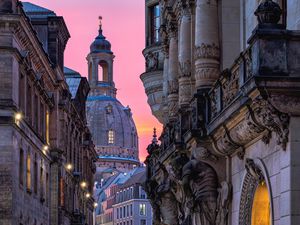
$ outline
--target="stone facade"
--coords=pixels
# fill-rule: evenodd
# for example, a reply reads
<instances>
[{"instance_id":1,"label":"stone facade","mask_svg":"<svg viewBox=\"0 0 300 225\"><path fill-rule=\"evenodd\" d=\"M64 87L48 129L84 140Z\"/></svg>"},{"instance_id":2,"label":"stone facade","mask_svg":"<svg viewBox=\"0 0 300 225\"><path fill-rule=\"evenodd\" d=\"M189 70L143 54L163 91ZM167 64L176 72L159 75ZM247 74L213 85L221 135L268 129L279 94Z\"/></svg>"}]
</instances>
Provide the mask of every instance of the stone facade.
<instances>
[{"instance_id":1,"label":"stone facade","mask_svg":"<svg viewBox=\"0 0 300 225\"><path fill-rule=\"evenodd\" d=\"M68 69L64 75L63 60L64 49L70 36L63 19L50 10L28 3L23 3L13 0L3 0L0 4L0 72L1 81L0 100L0 132L1 136L0 165L0 225L30 225L28 224L58 225L63 224L67 225L92 224L92 216L94 209L94 201L92 197L87 197L87 192L92 193L94 166L93 160L97 159L90 133L87 127L85 115L85 103L89 89L87 79L76 76L79 84L75 91L71 86L73 78ZM83 180L86 185L80 185Z\"/></svg>"},{"instance_id":2,"label":"stone facade","mask_svg":"<svg viewBox=\"0 0 300 225\"><path fill-rule=\"evenodd\" d=\"M275 1L268 0L258 1L241 1L227 0L223 1L185 0L146 0L147 19L146 24L147 45L144 53L155 52L159 55L157 65L164 65L151 72L148 68L141 76L149 100L156 96L162 96L154 103L149 104L154 114L163 124L163 131L158 141L155 134L152 142L148 147L146 188L154 211L154 224L165 225L187 224L200 225L228 224L233 225L300 224L300 213L297 198L300 192L300 185L296 178L299 173L298 147L299 143L299 78L300 74L298 58L300 39L297 19L300 14L293 9L299 2ZM153 39L155 16L154 8L160 6L160 39ZM158 90L157 83L163 85ZM160 73L152 79L154 73Z\"/></svg>"}]
</instances>

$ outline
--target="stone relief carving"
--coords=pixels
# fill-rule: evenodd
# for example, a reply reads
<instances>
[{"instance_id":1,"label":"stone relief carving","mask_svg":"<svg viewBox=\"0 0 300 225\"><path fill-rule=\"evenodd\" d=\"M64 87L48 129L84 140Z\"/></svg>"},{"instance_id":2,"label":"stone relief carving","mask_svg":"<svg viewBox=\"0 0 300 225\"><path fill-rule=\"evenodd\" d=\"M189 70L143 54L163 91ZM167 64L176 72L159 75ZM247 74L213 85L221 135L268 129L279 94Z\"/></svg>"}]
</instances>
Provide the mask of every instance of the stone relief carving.
<instances>
[{"instance_id":1,"label":"stone relief carving","mask_svg":"<svg viewBox=\"0 0 300 225\"><path fill-rule=\"evenodd\" d=\"M179 89L178 81L176 80L169 80L168 83L168 94L171 94L178 93L178 87Z\"/></svg>"},{"instance_id":2,"label":"stone relief carving","mask_svg":"<svg viewBox=\"0 0 300 225\"><path fill-rule=\"evenodd\" d=\"M190 220L192 225L214 225L216 221L217 215L217 198L218 194L217 190L218 184L218 180L217 175L214 169L208 164L196 159L195 151L193 151L192 156L190 161L183 166L182 173L182 184L186 194L188 200L187 205L188 210L189 208L190 215L185 217Z\"/></svg>"},{"instance_id":3,"label":"stone relief carving","mask_svg":"<svg viewBox=\"0 0 300 225\"><path fill-rule=\"evenodd\" d=\"M177 207L178 203L174 194L171 189L172 189L171 185L171 181L168 175L168 171L166 170L165 166L161 164L160 169L156 178L157 180L158 185L155 190L155 191L157 195L158 204L160 205L159 209L160 209L161 220L163 221L162 225L178 225L178 209Z\"/></svg>"},{"instance_id":4,"label":"stone relief carving","mask_svg":"<svg viewBox=\"0 0 300 225\"><path fill-rule=\"evenodd\" d=\"M202 43L200 46L196 46L195 49L195 59L208 58L216 59L218 60L220 56L220 50L218 46L214 43L210 44L206 44Z\"/></svg>"},{"instance_id":5,"label":"stone relief carving","mask_svg":"<svg viewBox=\"0 0 300 225\"><path fill-rule=\"evenodd\" d=\"M148 72L153 71L158 69L158 52L154 53L150 52L146 55L146 71Z\"/></svg>"},{"instance_id":6,"label":"stone relief carving","mask_svg":"<svg viewBox=\"0 0 300 225\"><path fill-rule=\"evenodd\" d=\"M180 75L180 77L190 77L191 73L191 64L190 60L185 60L187 61L181 62L179 63Z\"/></svg>"},{"instance_id":7,"label":"stone relief carving","mask_svg":"<svg viewBox=\"0 0 300 225\"><path fill-rule=\"evenodd\" d=\"M281 147L285 150L286 149L286 145L288 141L288 137L289 131L288 127L289 125L289 118L288 114L278 111L269 101L259 97L253 101L252 107L256 121L262 126L273 132L274 132L278 135L277 144L283 146Z\"/></svg>"}]
</instances>

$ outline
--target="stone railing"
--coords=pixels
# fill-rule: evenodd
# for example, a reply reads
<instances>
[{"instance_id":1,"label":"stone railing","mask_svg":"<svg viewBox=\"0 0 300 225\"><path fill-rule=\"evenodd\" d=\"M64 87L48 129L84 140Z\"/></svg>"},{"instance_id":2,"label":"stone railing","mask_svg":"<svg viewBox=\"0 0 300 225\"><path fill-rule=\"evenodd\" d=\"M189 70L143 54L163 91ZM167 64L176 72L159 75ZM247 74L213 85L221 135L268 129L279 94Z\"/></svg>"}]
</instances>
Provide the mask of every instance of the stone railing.
<instances>
[{"instance_id":1,"label":"stone railing","mask_svg":"<svg viewBox=\"0 0 300 225\"><path fill-rule=\"evenodd\" d=\"M223 71L220 77L212 88L209 93L210 111L209 120L211 121L226 108L230 106L230 105L241 93L241 87L246 83L248 79L252 77L251 67L252 63L251 56L251 48L246 49L236 60L232 67Z\"/></svg>"}]
</instances>

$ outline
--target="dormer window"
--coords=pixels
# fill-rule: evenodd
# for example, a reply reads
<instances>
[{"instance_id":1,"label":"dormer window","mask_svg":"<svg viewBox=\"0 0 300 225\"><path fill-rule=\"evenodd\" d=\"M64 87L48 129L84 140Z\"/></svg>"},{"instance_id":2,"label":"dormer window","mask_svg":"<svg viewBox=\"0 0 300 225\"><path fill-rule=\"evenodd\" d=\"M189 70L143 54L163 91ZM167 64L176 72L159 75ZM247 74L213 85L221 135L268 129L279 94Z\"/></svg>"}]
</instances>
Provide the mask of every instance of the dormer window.
<instances>
[{"instance_id":1,"label":"dormer window","mask_svg":"<svg viewBox=\"0 0 300 225\"><path fill-rule=\"evenodd\" d=\"M108 143L110 144L114 144L114 132L112 129L108 131Z\"/></svg>"},{"instance_id":2,"label":"dormer window","mask_svg":"<svg viewBox=\"0 0 300 225\"><path fill-rule=\"evenodd\" d=\"M110 105L106 106L106 112L107 114L111 114L112 112L112 105L108 104Z\"/></svg>"}]
</instances>

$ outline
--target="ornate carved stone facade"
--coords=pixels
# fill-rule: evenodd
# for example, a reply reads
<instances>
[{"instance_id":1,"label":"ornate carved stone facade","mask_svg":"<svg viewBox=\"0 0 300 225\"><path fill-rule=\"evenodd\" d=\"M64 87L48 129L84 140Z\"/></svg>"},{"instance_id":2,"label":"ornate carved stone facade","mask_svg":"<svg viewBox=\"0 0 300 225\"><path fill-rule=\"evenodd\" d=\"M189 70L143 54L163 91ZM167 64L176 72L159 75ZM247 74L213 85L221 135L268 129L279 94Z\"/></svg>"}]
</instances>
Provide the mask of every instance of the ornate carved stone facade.
<instances>
[{"instance_id":1,"label":"ornate carved stone facade","mask_svg":"<svg viewBox=\"0 0 300 225\"><path fill-rule=\"evenodd\" d=\"M0 187L1 191L0 200L0 224L11 225L19 224L68 225L92 225L93 221L94 201L90 196L93 190L93 174L95 170L94 162L96 155L90 132L87 127L85 113L85 102L90 89L87 80L74 71L63 67L63 56L65 47L70 35L62 17L57 16L53 11L28 3L23 3L13 0L3 0L0 4L0 75L1 79L0 102L0 132L1 136L0 145Z\"/></svg>"},{"instance_id":2,"label":"ornate carved stone facade","mask_svg":"<svg viewBox=\"0 0 300 225\"><path fill-rule=\"evenodd\" d=\"M148 147L146 188L154 211L154 224L159 225L189 224L196 225L219 225L298 224L300 212L297 197L300 192L300 185L296 177L300 170L300 162L298 158L300 117L299 108L300 91L299 80L300 75L299 64L295 59L300 56L300 37L293 20L299 17L299 13L294 13L292 5L284 1L245 1L167 0L155 1L146 1L146 11L150 17L146 20L147 36L151 37L153 23L151 14L156 5L160 6L161 39L153 43L148 41L145 51L149 51L155 45L158 50L161 45L164 65L160 83L164 84L159 111L154 113L163 124L163 131L158 141L155 134L152 142ZM145 86L150 84L142 78L152 75L146 72L141 78ZM172 29L167 28L171 23ZM298 0L293 3L300 4Z\"/></svg>"}]
</instances>

